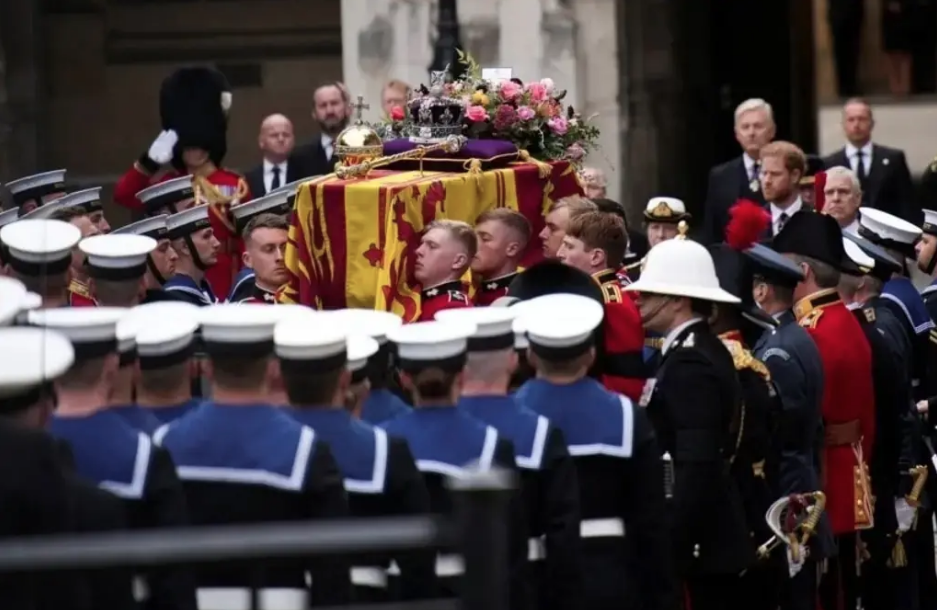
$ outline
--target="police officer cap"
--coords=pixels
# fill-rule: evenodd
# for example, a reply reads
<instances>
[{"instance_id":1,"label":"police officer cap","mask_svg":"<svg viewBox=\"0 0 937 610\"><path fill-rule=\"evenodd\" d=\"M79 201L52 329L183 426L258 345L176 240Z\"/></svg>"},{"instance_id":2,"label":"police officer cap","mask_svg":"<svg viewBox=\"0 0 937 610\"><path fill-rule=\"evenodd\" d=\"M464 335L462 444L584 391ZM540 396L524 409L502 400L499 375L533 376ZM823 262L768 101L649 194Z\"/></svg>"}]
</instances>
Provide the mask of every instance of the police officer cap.
<instances>
[{"instance_id":1,"label":"police officer cap","mask_svg":"<svg viewBox=\"0 0 937 610\"><path fill-rule=\"evenodd\" d=\"M468 340L475 332L475 325L467 322L452 322L431 321L407 324L391 330L388 334L388 340L396 346L396 364L403 370L417 370L427 368L439 368L453 372L459 372L464 366Z\"/></svg>"},{"instance_id":2,"label":"police officer cap","mask_svg":"<svg viewBox=\"0 0 937 610\"><path fill-rule=\"evenodd\" d=\"M34 310L27 314L27 320L30 325L52 329L65 335L74 347L76 360L83 360L101 358L117 351L117 324L128 312L128 308L112 307L81 307L79 308L59 308Z\"/></svg>"},{"instance_id":3,"label":"police officer cap","mask_svg":"<svg viewBox=\"0 0 937 610\"><path fill-rule=\"evenodd\" d=\"M64 191L65 183L66 169L59 169L23 177L12 181L6 184L6 188L10 191L16 206L20 206L32 200L38 201L44 196Z\"/></svg>"},{"instance_id":4,"label":"police officer cap","mask_svg":"<svg viewBox=\"0 0 937 610\"><path fill-rule=\"evenodd\" d=\"M19 281L13 278L0 276L0 326L5 326L13 322L18 314L22 311L24 301L27 297L28 293L25 286Z\"/></svg>"},{"instance_id":5,"label":"police officer cap","mask_svg":"<svg viewBox=\"0 0 937 610\"><path fill-rule=\"evenodd\" d=\"M442 322L475 324L475 331L469 339L467 347L469 352L485 352L511 349L516 344L513 329L513 322L516 316L515 308L501 307L479 307L477 308L464 308L441 310L435 314L435 319Z\"/></svg>"},{"instance_id":6,"label":"police officer cap","mask_svg":"<svg viewBox=\"0 0 937 610\"><path fill-rule=\"evenodd\" d=\"M390 312L359 308L351 308L324 312L329 324L338 324L352 332L372 337L382 344L387 342L387 336L390 331L401 326L403 322L401 317Z\"/></svg>"},{"instance_id":7,"label":"police officer cap","mask_svg":"<svg viewBox=\"0 0 937 610\"><path fill-rule=\"evenodd\" d=\"M937 211L926 209L922 210L924 217L924 221L922 225L922 231L927 234L937 236Z\"/></svg>"},{"instance_id":8,"label":"police officer cap","mask_svg":"<svg viewBox=\"0 0 937 610\"><path fill-rule=\"evenodd\" d=\"M904 266L882 247L860 236L847 232L843 233L844 246L847 256L852 264L852 268L843 272L854 275L861 274L868 274L887 282L894 273L900 273ZM872 261L872 264L860 263L856 257L856 249L860 251L865 261Z\"/></svg>"},{"instance_id":9,"label":"police officer cap","mask_svg":"<svg viewBox=\"0 0 937 610\"><path fill-rule=\"evenodd\" d=\"M79 244L79 248L87 257L86 265L90 276L97 279L116 281L136 280L143 277L146 271L148 255L158 246L156 239L141 235L107 234L85 238Z\"/></svg>"},{"instance_id":10,"label":"police officer cap","mask_svg":"<svg viewBox=\"0 0 937 610\"><path fill-rule=\"evenodd\" d=\"M811 211L805 210L794 213L773 240L772 247L776 252L784 254L795 254L811 258L839 269L845 258L842 243L842 232L838 223L833 217Z\"/></svg>"},{"instance_id":11,"label":"police officer cap","mask_svg":"<svg viewBox=\"0 0 937 610\"><path fill-rule=\"evenodd\" d=\"M515 278L508 287L507 294L523 301L544 295L562 293L579 295L590 298L599 303L604 303L604 298L601 286L588 274L576 268L556 260L544 260L526 269Z\"/></svg>"},{"instance_id":12,"label":"police officer cap","mask_svg":"<svg viewBox=\"0 0 937 610\"><path fill-rule=\"evenodd\" d=\"M194 198L194 189L191 175L164 181L146 188L136 193L137 199L142 203L147 214L151 214L163 207L169 207L173 212L175 204Z\"/></svg>"},{"instance_id":13,"label":"police officer cap","mask_svg":"<svg viewBox=\"0 0 937 610\"><path fill-rule=\"evenodd\" d=\"M111 235L119 235L123 234L130 235L139 235L149 237L156 240L167 238L167 226L166 221L169 216L165 214L145 218L112 231Z\"/></svg>"},{"instance_id":14,"label":"police officer cap","mask_svg":"<svg viewBox=\"0 0 937 610\"><path fill-rule=\"evenodd\" d=\"M859 236L885 248L895 250L908 257L915 257L914 246L922 233L922 229L896 216L877 209L864 207L860 210L859 225Z\"/></svg>"},{"instance_id":15,"label":"police officer cap","mask_svg":"<svg viewBox=\"0 0 937 610\"><path fill-rule=\"evenodd\" d=\"M0 350L0 411L8 413L19 411L30 407L40 400L46 392L52 392L49 383L67 372L75 361L75 352L69 340L60 333L44 329L23 327L0 328L0 345L15 345L16 349Z\"/></svg>"},{"instance_id":16,"label":"police officer cap","mask_svg":"<svg viewBox=\"0 0 937 610\"><path fill-rule=\"evenodd\" d=\"M742 252L752 261L753 275L762 277L767 284L793 288L805 278L799 266L773 249L763 244L755 244Z\"/></svg>"},{"instance_id":17,"label":"police officer cap","mask_svg":"<svg viewBox=\"0 0 937 610\"><path fill-rule=\"evenodd\" d=\"M65 273L71 264L73 247L81 240L81 231L75 226L66 222L55 220L21 220L0 228L0 239L5 249L4 257L16 272L23 275L36 277L44 275L52 275Z\"/></svg>"},{"instance_id":18,"label":"police officer cap","mask_svg":"<svg viewBox=\"0 0 937 610\"><path fill-rule=\"evenodd\" d=\"M265 358L273 353L274 339L274 328L281 318L275 307L258 304L238 304L226 303L200 308L198 316L201 329L202 339L206 353L213 358L235 357L248 358Z\"/></svg>"},{"instance_id":19,"label":"police officer cap","mask_svg":"<svg viewBox=\"0 0 937 610\"><path fill-rule=\"evenodd\" d=\"M604 307L599 303L585 297L574 295L547 295L518 305L516 330L525 332L531 349L535 354L547 360L561 361L577 357L595 345L595 330L601 325L604 315Z\"/></svg>"}]
</instances>

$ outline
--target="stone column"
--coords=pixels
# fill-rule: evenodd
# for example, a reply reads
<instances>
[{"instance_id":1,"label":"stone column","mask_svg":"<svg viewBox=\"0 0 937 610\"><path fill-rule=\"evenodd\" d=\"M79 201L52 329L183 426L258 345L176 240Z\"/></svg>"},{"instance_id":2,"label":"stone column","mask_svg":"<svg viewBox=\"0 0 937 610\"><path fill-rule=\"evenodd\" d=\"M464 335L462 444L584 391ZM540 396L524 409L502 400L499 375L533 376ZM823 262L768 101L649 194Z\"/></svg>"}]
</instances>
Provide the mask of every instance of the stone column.
<instances>
[{"instance_id":1,"label":"stone column","mask_svg":"<svg viewBox=\"0 0 937 610\"><path fill-rule=\"evenodd\" d=\"M43 42L41 37L42 21L40 2L36 0L0 2L0 41L2 48L0 55L0 133L0 182L28 173L38 168L41 163L41 152L44 135L41 130L42 118L45 111L45 85L42 64Z\"/></svg>"}]
</instances>

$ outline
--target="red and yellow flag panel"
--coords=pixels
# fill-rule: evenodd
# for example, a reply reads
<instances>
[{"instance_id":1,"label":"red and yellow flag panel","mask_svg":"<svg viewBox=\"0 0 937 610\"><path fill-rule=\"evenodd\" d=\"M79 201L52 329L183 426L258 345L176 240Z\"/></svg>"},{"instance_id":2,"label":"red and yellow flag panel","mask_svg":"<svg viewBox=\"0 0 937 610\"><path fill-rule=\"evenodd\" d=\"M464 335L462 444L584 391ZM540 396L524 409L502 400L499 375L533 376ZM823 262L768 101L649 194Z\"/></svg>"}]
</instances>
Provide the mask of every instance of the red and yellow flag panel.
<instances>
[{"instance_id":1,"label":"red and yellow flag panel","mask_svg":"<svg viewBox=\"0 0 937 610\"><path fill-rule=\"evenodd\" d=\"M533 264L541 255L541 244L538 236L544 225L544 214L553 200L582 192L574 168L567 163L556 163L547 177L536 165L527 164L475 174L465 173L374 171L365 179L340 180L332 174L301 185L292 215L286 259L290 280L279 292L280 302L305 304L322 309L353 307L393 311L409 321L419 316L419 288L412 278L414 258L423 229L435 219L461 220L473 224L480 214L495 207L508 207L525 215L531 224L533 237L525 255L524 265Z\"/></svg>"}]
</instances>

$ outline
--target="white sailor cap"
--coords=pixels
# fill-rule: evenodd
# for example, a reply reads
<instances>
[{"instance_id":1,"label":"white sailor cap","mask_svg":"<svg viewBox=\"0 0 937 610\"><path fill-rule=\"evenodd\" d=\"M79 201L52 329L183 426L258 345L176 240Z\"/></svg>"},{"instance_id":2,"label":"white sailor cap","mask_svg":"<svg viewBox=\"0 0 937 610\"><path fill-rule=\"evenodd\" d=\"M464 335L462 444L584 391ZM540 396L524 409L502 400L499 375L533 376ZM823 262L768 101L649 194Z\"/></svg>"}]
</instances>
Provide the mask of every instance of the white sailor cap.
<instances>
[{"instance_id":1,"label":"white sailor cap","mask_svg":"<svg viewBox=\"0 0 937 610\"><path fill-rule=\"evenodd\" d=\"M43 196L64 191L65 187L65 181L66 169L59 169L19 178L6 184L6 188L10 191L16 206L20 206L32 200L40 200Z\"/></svg>"},{"instance_id":2,"label":"white sailor cap","mask_svg":"<svg viewBox=\"0 0 937 610\"><path fill-rule=\"evenodd\" d=\"M442 322L457 323L467 323L475 326L475 331L468 340L467 352L485 352L511 349L516 344L513 329L513 322L516 316L514 309L509 307L479 307L477 308L464 308L441 310L435 314L435 319Z\"/></svg>"},{"instance_id":3,"label":"white sailor cap","mask_svg":"<svg viewBox=\"0 0 937 610\"><path fill-rule=\"evenodd\" d=\"M61 308L41 309L27 312L27 324L53 329L65 335L74 347L76 360L100 358L117 351L117 324L128 312L128 308L112 307L81 307L77 308Z\"/></svg>"},{"instance_id":4,"label":"white sailor cap","mask_svg":"<svg viewBox=\"0 0 937 610\"><path fill-rule=\"evenodd\" d=\"M923 210L924 220L922 227L922 231L927 234L937 236L937 211L926 209Z\"/></svg>"},{"instance_id":5,"label":"white sailor cap","mask_svg":"<svg viewBox=\"0 0 937 610\"><path fill-rule=\"evenodd\" d=\"M201 308L198 316L201 329L202 340L206 353L213 358L226 357L263 358L272 354L274 345L274 328L281 318L275 307L261 304L250 304L224 303Z\"/></svg>"},{"instance_id":6,"label":"white sailor cap","mask_svg":"<svg viewBox=\"0 0 937 610\"><path fill-rule=\"evenodd\" d=\"M322 371L336 370L347 365L348 334L347 329L342 326L322 322L316 323L298 316L291 316L277 323L274 334L274 341L276 354L285 367L306 365L308 371L310 363L314 363L315 370Z\"/></svg>"},{"instance_id":7,"label":"white sailor cap","mask_svg":"<svg viewBox=\"0 0 937 610\"><path fill-rule=\"evenodd\" d=\"M857 244L853 240L843 237L842 240L845 253L850 260L857 266L859 271L864 275L870 273L875 266L875 260L870 256Z\"/></svg>"},{"instance_id":8,"label":"white sailor cap","mask_svg":"<svg viewBox=\"0 0 937 610\"><path fill-rule=\"evenodd\" d=\"M646 220L652 222L677 223L682 220L685 220L688 216L685 204L681 199L670 197L654 197L649 200L644 211L644 216Z\"/></svg>"},{"instance_id":9,"label":"white sailor cap","mask_svg":"<svg viewBox=\"0 0 937 610\"><path fill-rule=\"evenodd\" d=\"M20 325L27 325L28 323L27 317L29 312L41 308L43 304L43 300L41 296L34 292L26 292L20 302L20 308L15 320L15 324Z\"/></svg>"},{"instance_id":10,"label":"white sailor cap","mask_svg":"<svg viewBox=\"0 0 937 610\"><path fill-rule=\"evenodd\" d=\"M72 250L81 238L81 231L70 223L57 220L21 220L0 228L0 240L5 248L5 259L17 273L28 276L54 275L64 273L70 267Z\"/></svg>"},{"instance_id":11,"label":"white sailor cap","mask_svg":"<svg viewBox=\"0 0 937 610\"><path fill-rule=\"evenodd\" d=\"M475 325L467 322L451 322L430 321L407 324L391 330L388 334L388 340L396 346L395 364L403 370L417 370L425 368L439 368L453 372L459 372L464 367L468 340L475 332Z\"/></svg>"},{"instance_id":12,"label":"white sailor cap","mask_svg":"<svg viewBox=\"0 0 937 610\"><path fill-rule=\"evenodd\" d=\"M167 232L168 239L176 239L184 237L210 226L209 210L207 205L198 205L168 216L166 220Z\"/></svg>"},{"instance_id":13,"label":"white sailor cap","mask_svg":"<svg viewBox=\"0 0 937 610\"><path fill-rule=\"evenodd\" d=\"M19 208L12 208L7 210L0 212L0 227L7 226L5 225L10 224L19 218Z\"/></svg>"},{"instance_id":14,"label":"white sailor cap","mask_svg":"<svg viewBox=\"0 0 937 610\"><path fill-rule=\"evenodd\" d=\"M141 370L150 370L166 368L186 362L195 355L196 337L199 327L196 315L198 307L192 306L196 311L188 315L162 317L158 324L149 324L139 329L136 335L137 354Z\"/></svg>"},{"instance_id":15,"label":"white sailor cap","mask_svg":"<svg viewBox=\"0 0 937 610\"><path fill-rule=\"evenodd\" d=\"M901 250L906 253L910 252L909 256L913 256L913 251L910 250L922 234L922 229L898 217L874 208L864 207L860 210L859 227L859 235L864 238L876 244L890 249Z\"/></svg>"},{"instance_id":16,"label":"white sailor cap","mask_svg":"<svg viewBox=\"0 0 937 610\"><path fill-rule=\"evenodd\" d=\"M194 197L194 188L191 175L185 176L157 183L136 193L136 197L143 205L148 215L164 207L169 207L170 211L174 211L174 205L181 202Z\"/></svg>"},{"instance_id":17,"label":"white sailor cap","mask_svg":"<svg viewBox=\"0 0 937 610\"><path fill-rule=\"evenodd\" d=\"M60 333L44 329L23 327L0 328L0 345L15 345L16 349L0 350L0 410L9 413L28 408L40 400L47 388L47 384L67 372L75 361L75 352L67 337Z\"/></svg>"},{"instance_id":18,"label":"white sailor cap","mask_svg":"<svg viewBox=\"0 0 937 610\"><path fill-rule=\"evenodd\" d=\"M158 245L154 238L139 235L108 234L92 236L84 239L79 243L79 248L87 257L86 265L90 276L96 279L115 281L137 280L143 277L147 268L147 257Z\"/></svg>"},{"instance_id":19,"label":"white sailor cap","mask_svg":"<svg viewBox=\"0 0 937 610\"><path fill-rule=\"evenodd\" d=\"M50 218L56 211L68 208L77 208L88 214L103 209L103 205L100 198L101 187L81 190L61 197L42 206L22 216L23 219L39 219Z\"/></svg>"},{"instance_id":20,"label":"white sailor cap","mask_svg":"<svg viewBox=\"0 0 937 610\"><path fill-rule=\"evenodd\" d=\"M149 217L114 230L110 234L121 235L142 235L157 240L166 239L168 230L166 221L170 217L165 214Z\"/></svg>"},{"instance_id":21,"label":"white sailor cap","mask_svg":"<svg viewBox=\"0 0 937 610\"><path fill-rule=\"evenodd\" d=\"M400 327L403 323L402 318L394 313L362 308L351 308L347 309L333 310L325 312L328 322L343 325L348 331L372 337L380 344L386 343L388 333L393 329Z\"/></svg>"},{"instance_id":22,"label":"white sailor cap","mask_svg":"<svg viewBox=\"0 0 937 610\"><path fill-rule=\"evenodd\" d=\"M264 196L232 207L231 213L235 220L237 228L240 232L244 228L251 219L263 213L268 213L276 215L287 215L290 211L292 206L289 201L290 192L281 189L272 192Z\"/></svg>"},{"instance_id":23,"label":"white sailor cap","mask_svg":"<svg viewBox=\"0 0 937 610\"><path fill-rule=\"evenodd\" d=\"M595 345L595 331L600 325L604 317L604 309L601 303L587 297L570 294L553 294L539 297L515 305L518 322L517 328L526 332L530 348L537 355L548 360L565 360L576 357Z\"/></svg>"},{"instance_id":24,"label":"white sailor cap","mask_svg":"<svg viewBox=\"0 0 937 610\"><path fill-rule=\"evenodd\" d=\"M359 383L367 378L367 374L368 370L367 366L370 358L376 354L380 347L378 343L374 338L361 334L352 334L347 337L347 363L346 367L352 374L352 383Z\"/></svg>"},{"instance_id":25,"label":"white sailor cap","mask_svg":"<svg viewBox=\"0 0 937 610\"><path fill-rule=\"evenodd\" d=\"M288 199L291 206L294 201L299 188L301 185L316 178L316 176L308 176L286 184L271 192L271 194L283 192L287 193Z\"/></svg>"},{"instance_id":26,"label":"white sailor cap","mask_svg":"<svg viewBox=\"0 0 937 610\"><path fill-rule=\"evenodd\" d=\"M10 324L23 309L23 303L28 293L24 284L18 280L12 278L0 276L0 326L6 326Z\"/></svg>"}]
</instances>

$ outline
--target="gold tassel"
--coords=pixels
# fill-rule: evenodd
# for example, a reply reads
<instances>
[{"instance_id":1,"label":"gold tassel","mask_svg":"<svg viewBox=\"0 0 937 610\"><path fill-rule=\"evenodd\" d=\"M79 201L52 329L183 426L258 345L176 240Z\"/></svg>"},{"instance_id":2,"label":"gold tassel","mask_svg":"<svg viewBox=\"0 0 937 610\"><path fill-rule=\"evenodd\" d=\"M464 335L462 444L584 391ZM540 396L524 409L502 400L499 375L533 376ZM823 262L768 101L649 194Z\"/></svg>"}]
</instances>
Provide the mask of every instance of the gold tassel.
<instances>
[{"instance_id":1,"label":"gold tassel","mask_svg":"<svg viewBox=\"0 0 937 610\"><path fill-rule=\"evenodd\" d=\"M540 178L548 178L552 173L552 167L548 164L533 158L528 151L521 149L519 152L519 157L522 162L529 163L536 165L538 169L538 174Z\"/></svg>"},{"instance_id":2,"label":"gold tassel","mask_svg":"<svg viewBox=\"0 0 937 610\"><path fill-rule=\"evenodd\" d=\"M476 176L482 174L482 164L480 160L476 158L473 158L466 161L463 165L463 169L465 169L468 173Z\"/></svg>"},{"instance_id":3,"label":"gold tassel","mask_svg":"<svg viewBox=\"0 0 937 610\"><path fill-rule=\"evenodd\" d=\"M887 567L892 568L902 568L908 566L908 560L905 547L901 536L899 535L892 550L891 556L887 562Z\"/></svg>"}]
</instances>

